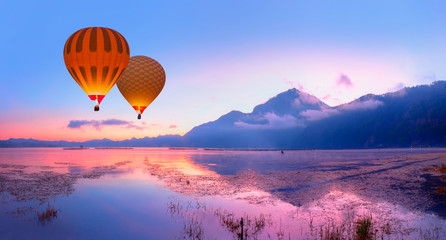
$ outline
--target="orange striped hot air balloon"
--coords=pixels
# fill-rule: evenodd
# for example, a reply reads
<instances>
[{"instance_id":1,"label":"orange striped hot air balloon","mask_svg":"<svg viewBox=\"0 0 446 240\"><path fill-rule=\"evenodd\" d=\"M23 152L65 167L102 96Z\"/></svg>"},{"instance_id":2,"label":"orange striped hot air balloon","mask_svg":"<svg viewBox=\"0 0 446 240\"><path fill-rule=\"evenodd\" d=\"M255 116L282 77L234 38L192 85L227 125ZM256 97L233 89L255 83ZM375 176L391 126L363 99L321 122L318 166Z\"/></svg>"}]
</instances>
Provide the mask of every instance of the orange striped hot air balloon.
<instances>
[{"instance_id":1,"label":"orange striped hot air balloon","mask_svg":"<svg viewBox=\"0 0 446 240\"><path fill-rule=\"evenodd\" d=\"M128 66L121 78L117 81L117 86L123 96L138 113L138 119L141 119L141 115L144 111L154 100L158 96L165 84L166 75L164 69L158 62L151 58L144 56L134 56L130 58Z\"/></svg>"},{"instance_id":2,"label":"orange striped hot air balloon","mask_svg":"<svg viewBox=\"0 0 446 240\"><path fill-rule=\"evenodd\" d=\"M126 68L130 57L130 52L128 44L126 40L121 34L114 30L108 28L98 27L82 28L70 36L67 41L64 48L64 60L67 68L71 75L79 85L87 94L91 100L95 101L95 111L99 111L99 105L105 96L115 84Z\"/></svg>"}]
</instances>

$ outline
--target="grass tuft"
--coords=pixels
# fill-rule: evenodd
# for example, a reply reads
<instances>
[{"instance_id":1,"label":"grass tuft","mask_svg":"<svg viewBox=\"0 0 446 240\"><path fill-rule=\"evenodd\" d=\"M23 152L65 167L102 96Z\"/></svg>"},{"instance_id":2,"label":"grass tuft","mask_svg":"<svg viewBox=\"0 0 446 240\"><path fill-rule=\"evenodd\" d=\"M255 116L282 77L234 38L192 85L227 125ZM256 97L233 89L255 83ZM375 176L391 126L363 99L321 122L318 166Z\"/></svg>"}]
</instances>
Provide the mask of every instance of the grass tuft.
<instances>
[{"instance_id":1,"label":"grass tuft","mask_svg":"<svg viewBox=\"0 0 446 240\"><path fill-rule=\"evenodd\" d=\"M438 171L442 173L446 173L446 165L442 164L441 165L438 169Z\"/></svg>"},{"instance_id":2,"label":"grass tuft","mask_svg":"<svg viewBox=\"0 0 446 240\"><path fill-rule=\"evenodd\" d=\"M356 223L356 234L355 239L358 240L368 240L373 239L374 234L373 230L372 217L370 216L368 216L357 220Z\"/></svg>"},{"instance_id":3,"label":"grass tuft","mask_svg":"<svg viewBox=\"0 0 446 240\"><path fill-rule=\"evenodd\" d=\"M446 187L442 186L444 187L437 187L436 192L436 193L440 195L445 194L446 194Z\"/></svg>"},{"instance_id":4,"label":"grass tuft","mask_svg":"<svg viewBox=\"0 0 446 240\"><path fill-rule=\"evenodd\" d=\"M49 205L48 205L46 210L42 211L44 212L37 213L38 219L39 221L43 223L51 221L52 219L57 217L57 213L58 211L54 209L54 208Z\"/></svg>"}]
</instances>

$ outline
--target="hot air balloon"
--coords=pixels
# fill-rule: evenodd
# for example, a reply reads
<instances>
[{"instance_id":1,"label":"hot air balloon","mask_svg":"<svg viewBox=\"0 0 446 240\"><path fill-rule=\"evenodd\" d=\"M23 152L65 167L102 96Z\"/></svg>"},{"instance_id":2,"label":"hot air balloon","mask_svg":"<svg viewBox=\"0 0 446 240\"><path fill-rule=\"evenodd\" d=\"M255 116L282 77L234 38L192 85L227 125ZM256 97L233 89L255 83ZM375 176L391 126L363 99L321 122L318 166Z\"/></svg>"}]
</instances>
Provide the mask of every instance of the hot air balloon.
<instances>
[{"instance_id":1,"label":"hot air balloon","mask_svg":"<svg viewBox=\"0 0 446 240\"><path fill-rule=\"evenodd\" d=\"M122 76L118 81L117 84L119 90L124 97L135 110L138 114L138 119L141 119L141 115L144 111L154 100L158 96L165 84L166 75L164 69L158 62L151 58L144 56L134 56L130 58L128 66Z\"/></svg>"},{"instance_id":2,"label":"hot air balloon","mask_svg":"<svg viewBox=\"0 0 446 240\"><path fill-rule=\"evenodd\" d=\"M127 67L130 55L130 51L127 41L121 34L114 30L102 27L91 27L81 29L70 36L67 41L64 48L64 60L67 68L73 78L87 94L91 100L95 102L95 111L99 111L99 105L105 96L111 89Z\"/></svg>"}]
</instances>

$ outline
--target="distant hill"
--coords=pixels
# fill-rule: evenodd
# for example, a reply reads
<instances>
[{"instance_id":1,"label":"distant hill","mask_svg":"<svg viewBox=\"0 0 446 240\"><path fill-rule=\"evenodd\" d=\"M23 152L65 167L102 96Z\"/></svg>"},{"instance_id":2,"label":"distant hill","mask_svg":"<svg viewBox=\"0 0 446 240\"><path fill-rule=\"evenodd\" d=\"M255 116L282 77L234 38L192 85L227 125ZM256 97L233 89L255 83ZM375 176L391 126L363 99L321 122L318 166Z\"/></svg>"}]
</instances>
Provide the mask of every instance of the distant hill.
<instances>
[{"instance_id":1,"label":"distant hill","mask_svg":"<svg viewBox=\"0 0 446 240\"><path fill-rule=\"evenodd\" d=\"M183 146L182 139L181 135L164 135L152 138L146 137L140 139L134 138L126 140L118 141L114 141L109 139L93 140L82 142L54 141L44 141L32 139L18 139L0 140L0 148L27 147L81 147L79 146L88 147L162 147L179 146Z\"/></svg>"},{"instance_id":2,"label":"distant hill","mask_svg":"<svg viewBox=\"0 0 446 240\"><path fill-rule=\"evenodd\" d=\"M314 96L296 89L291 89L282 93L255 107L251 113L243 113L239 111L232 111L211 122L205 123L194 128L183 136L175 135L168 135L151 138L147 137L139 139L134 138L121 141L114 141L106 139L81 142L53 141L42 141L31 139L12 139L0 141L0 147L76 147L82 145L86 147L199 147L222 148L295 148L316 149L369 148L398 147L446 147L446 81L438 81L431 84L407 88L394 92L381 95L368 94L349 103L333 107L327 105Z\"/></svg>"}]
</instances>

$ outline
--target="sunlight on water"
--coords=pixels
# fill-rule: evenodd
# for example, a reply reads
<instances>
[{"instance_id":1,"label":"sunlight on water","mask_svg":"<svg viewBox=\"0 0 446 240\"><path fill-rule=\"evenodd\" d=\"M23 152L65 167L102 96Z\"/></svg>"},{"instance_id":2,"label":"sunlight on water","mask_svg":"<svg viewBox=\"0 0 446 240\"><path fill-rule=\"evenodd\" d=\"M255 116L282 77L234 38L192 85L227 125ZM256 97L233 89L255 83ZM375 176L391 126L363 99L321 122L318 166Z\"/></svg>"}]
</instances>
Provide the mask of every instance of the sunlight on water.
<instances>
[{"instance_id":1,"label":"sunlight on water","mask_svg":"<svg viewBox=\"0 0 446 240\"><path fill-rule=\"evenodd\" d=\"M136 148L132 149L91 149L73 150L51 149L0 149L0 236L4 239L27 238L64 239L68 238L95 239L99 238L114 239L239 239L243 223L243 239L317 239L334 237L353 238L357 233L358 219L370 219L376 238L393 239L397 238L414 239L445 236L444 195L435 195L435 184L445 184L440 181L441 174L435 172L435 167L446 160L445 149L391 150L291 151L236 151L177 149Z\"/></svg>"}]
</instances>

